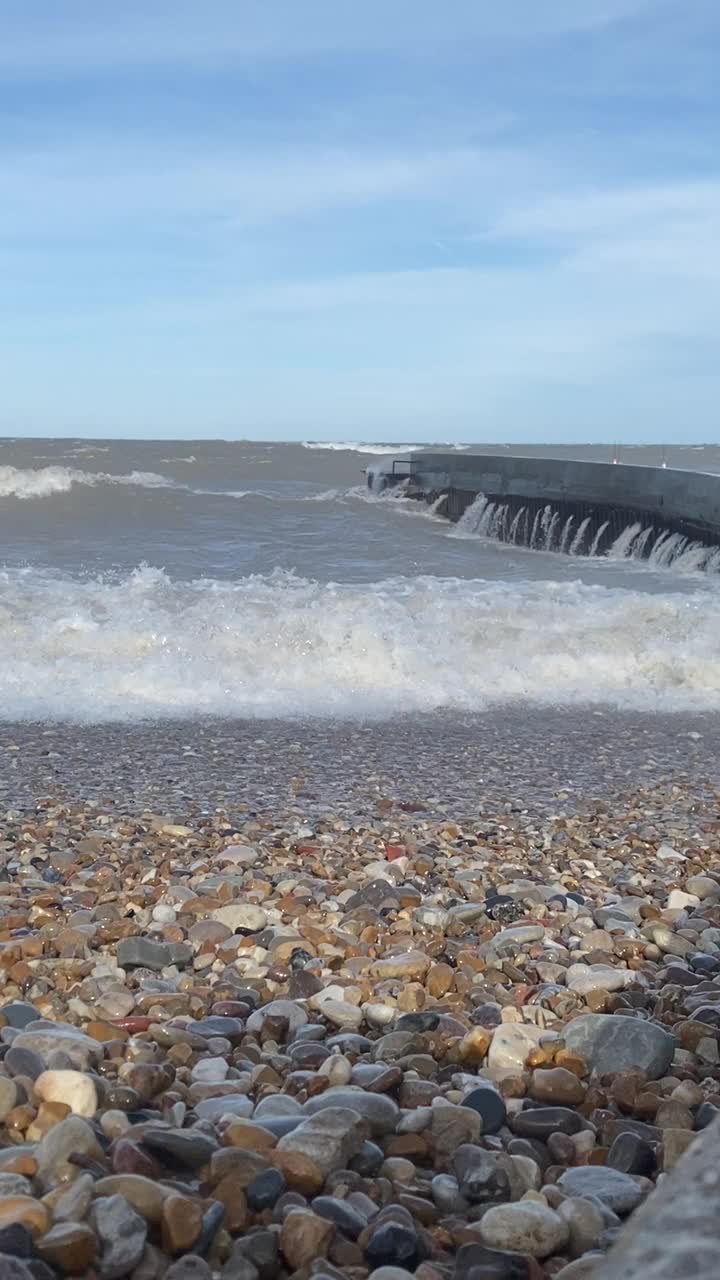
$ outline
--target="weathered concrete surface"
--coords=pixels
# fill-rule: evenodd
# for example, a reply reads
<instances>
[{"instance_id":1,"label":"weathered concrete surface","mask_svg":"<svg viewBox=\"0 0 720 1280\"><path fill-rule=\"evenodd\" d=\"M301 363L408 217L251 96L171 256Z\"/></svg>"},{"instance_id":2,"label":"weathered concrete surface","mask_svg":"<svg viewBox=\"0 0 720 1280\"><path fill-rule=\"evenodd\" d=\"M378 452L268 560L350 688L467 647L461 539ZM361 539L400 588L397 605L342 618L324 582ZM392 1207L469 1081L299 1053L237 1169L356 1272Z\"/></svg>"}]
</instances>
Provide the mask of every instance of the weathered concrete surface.
<instances>
[{"instance_id":1,"label":"weathered concrete surface","mask_svg":"<svg viewBox=\"0 0 720 1280\"><path fill-rule=\"evenodd\" d=\"M720 1273L720 1120L716 1120L693 1144L686 1156L632 1217L605 1261L592 1274L592 1280L716 1280Z\"/></svg>"},{"instance_id":2,"label":"weathered concrete surface","mask_svg":"<svg viewBox=\"0 0 720 1280\"><path fill-rule=\"evenodd\" d=\"M720 476L680 470L568 460L423 452L383 459L367 470L390 483L410 477L413 486L434 494L449 489L481 493L494 500L526 499L534 501L597 505L604 508L618 508L650 516L671 526L678 525L697 535L720 534Z\"/></svg>"}]
</instances>

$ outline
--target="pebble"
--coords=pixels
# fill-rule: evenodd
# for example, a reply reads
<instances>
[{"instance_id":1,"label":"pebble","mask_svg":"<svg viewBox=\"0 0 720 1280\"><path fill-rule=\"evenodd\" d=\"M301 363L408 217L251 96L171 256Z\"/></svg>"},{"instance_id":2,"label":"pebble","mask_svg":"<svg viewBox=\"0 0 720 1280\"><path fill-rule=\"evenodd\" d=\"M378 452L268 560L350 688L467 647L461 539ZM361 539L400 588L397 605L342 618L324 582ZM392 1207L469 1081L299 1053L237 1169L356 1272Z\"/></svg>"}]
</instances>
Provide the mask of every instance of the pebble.
<instances>
[{"instance_id":1,"label":"pebble","mask_svg":"<svg viewBox=\"0 0 720 1280\"><path fill-rule=\"evenodd\" d=\"M557 1186L570 1196L591 1197L598 1200L618 1214L627 1214L641 1202L644 1196L643 1190L632 1177L613 1168L598 1166L583 1166L567 1170L558 1180Z\"/></svg>"},{"instance_id":2,"label":"pebble","mask_svg":"<svg viewBox=\"0 0 720 1280\"><path fill-rule=\"evenodd\" d=\"M490 1207L481 1220L480 1231L483 1241L490 1247L522 1253L537 1258L545 1258L553 1253L561 1252L569 1238L569 1228L566 1221L544 1203L530 1201Z\"/></svg>"},{"instance_id":3,"label":"pebble","mask_svg":"<svg viewBox=\"0 0 720 1280\"><path fill-rule=\"evenodd\" d=\"M720 863L713 850L714 801L684 812L682 794L643 791L622 817L559 799L552 814L514 803L461 818L382 806L375 794L359 811L305 817L301 783L289 803L235 813L232 828L222 811L170 816L53 806L4 817L0 906L6 1004L0 1008L0 1254L28 1274L3 1272L9 1280L51 1280L52 1275L143 1280L264 1280L296 1272L322 1280L539 1280L540 1274L584 1280L660 1177L676 1165L720 1108Z\"/></svg>"},{"instance_id":4,"label":"pebble","mask_svg":"<svg viewBox=\"0 0 720 1280\"><path fill-rule=\"evenodd\" d=\"M119 1280L138 1265L143 1255L147 1236L147 1226L142 1217L137 1214L122 1195L117 1194L96 1200L90 1212L90 1223L96 1235L99 1255L99 1271L104 1280Z\"/></svg>"},{"instance_id":5,"label":"pebble","mask_svg":"<svg viewBox=\"0 0 720 1280\"><path fill-rule=\"evenodd\" d=\"M98 1098L95 1083L89 1075L75 1070L50 1070L42 1073L34 1082L34 1090L38 1097L47 1102L57 1102L65 1104L74 1115L93 1117L98 1107Z\"/></svg>"},{"instance_id":6,"label":"pebble","mask_svg":"<svg viewBox=\"0 0 720 1280\"><path fill-rule=\"evenodd\" d=\"M634 1068L644 1071L649 1079L657 1079L666 1074L672 1061L676 1043L674 1036L655 1024L635 1019L619 1019L603 1014L587 1014L573 1020L565 1031L565 1040L568 1047L581 1055L592 1069L600 1075L611 1074Z\"/></svg>"}]
</instances>

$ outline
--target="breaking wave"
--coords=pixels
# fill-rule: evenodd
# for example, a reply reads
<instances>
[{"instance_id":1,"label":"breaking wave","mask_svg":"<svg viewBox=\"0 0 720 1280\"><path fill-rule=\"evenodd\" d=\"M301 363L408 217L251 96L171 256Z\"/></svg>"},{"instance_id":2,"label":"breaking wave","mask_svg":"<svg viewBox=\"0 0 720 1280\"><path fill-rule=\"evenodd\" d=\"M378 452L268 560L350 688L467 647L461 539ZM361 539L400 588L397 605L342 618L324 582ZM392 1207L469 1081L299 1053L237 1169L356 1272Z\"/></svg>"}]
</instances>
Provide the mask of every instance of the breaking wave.
<instances>
[{"instance_id":1,"label":"breaking wave","mask_svg":"<svg viewBox=\"0 0 720 1280\"><path fill-rule=\"evenodd\" d=\"M304 449L343 452L354 452L377 456L411 452L441 447L447 451L463 451L471 446L462 444L442 444L437 443L411 444L398 443L392 444L380 444L365 442L322 442L306 441L301 443Z\"/></svg>"},{"instance_id":2,"label":"breaking wave","mask_svg":"<svg viewBox=\"0 0 720 1280\"><path fill-rule=\"evenodd\" d=\"M25 469L5 465L0 467L0 498L11 497L22 500L36 499L69 492L74 486L94 487L100 485L122 485L149 488L162 488L175 487L174 482L161 475L151 472L134 471L128 474L115 475L101 472L89 472L65 466L53 466Z\"/></svg>"},{"instance_id":3,"label":"breaking wave","mask_svg":"<svg viewBox=\"0 0 720 1280\"><path fill-rule=\"evenodd\" d=\"M654 594L560 582L515 583L424 577L390 579L372 585L324 584L282 572L225 582L213 579L175 581L160 570L142 566L126 577L86 579L32 569L0 573L0 714L5 721L23 718L93 721L209 715L250 717L325 716L372 718L445 708L474 712L502 702L548 705L608 704L632 710L720 710L720 599L706 592Z\"/></svg>"}]
</instances>

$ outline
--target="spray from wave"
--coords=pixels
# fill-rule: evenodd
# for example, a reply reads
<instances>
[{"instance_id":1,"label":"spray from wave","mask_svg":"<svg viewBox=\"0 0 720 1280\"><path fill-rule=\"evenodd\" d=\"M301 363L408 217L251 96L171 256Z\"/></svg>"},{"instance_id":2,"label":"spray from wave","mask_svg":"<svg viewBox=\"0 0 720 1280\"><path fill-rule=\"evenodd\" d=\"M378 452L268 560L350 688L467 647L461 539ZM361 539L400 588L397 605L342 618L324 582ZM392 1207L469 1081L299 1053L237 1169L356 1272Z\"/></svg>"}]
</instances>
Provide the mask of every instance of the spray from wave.
<instances>
[{"instance_id":1,"label":"spray from wave","mask_svg":"<svg viewBox=\"0 0 720 1280\"><path fill-rule=\"evenodd\" d=\"M174 488L174 482L161 475L151 472L134 471L128 474L115 475L101 472L89 472L64 466L50 466L34 469L23 469L10 466L0 466L0 498L12 497L21 500L37 499L69 492L74 486L93 487L100 485L121 485L148 488Z\"/></svg>"},{"instance_id":2,"label":"spray from wave","mask_svg":"<svg viewBox=\"0 0 720 1280\"><path fill-rule=\"evenodd\" d=\"M720 710L720 600L707 592L656 595L570 583L507 583L419 577L391 579L368 586L319 583L282 572L225 582L213 579L177 582L158 569L143 567L126 577L83 580L33 569L0 574L0 713L5 720L25 718L92 721L208 715L258 717L329 716L367 718L438 709L480 711L493 704L518 701L532 705L608 704L633 710Z\"/></svg>"}]
</instances>

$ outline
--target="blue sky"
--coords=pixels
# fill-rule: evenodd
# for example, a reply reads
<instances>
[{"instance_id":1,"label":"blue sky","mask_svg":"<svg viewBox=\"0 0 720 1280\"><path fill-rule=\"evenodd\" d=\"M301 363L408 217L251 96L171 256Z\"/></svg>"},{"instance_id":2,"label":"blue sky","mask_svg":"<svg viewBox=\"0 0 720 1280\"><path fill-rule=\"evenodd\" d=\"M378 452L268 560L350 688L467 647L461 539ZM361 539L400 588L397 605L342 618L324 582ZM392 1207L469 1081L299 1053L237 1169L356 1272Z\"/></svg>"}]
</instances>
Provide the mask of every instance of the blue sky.
<instances>
[{"instance_id":1,"label":"blue sky","mask_svg":"<svg viewBox=\"0 0 720 1280\"><path fill-rule=\"evenodd\" d=\"M712 0L352 0L2 0L0 7L0 433L27 434L437 440L720 440L720 94L716 82L720 5Z\"/></svg>"}]
</instances>

